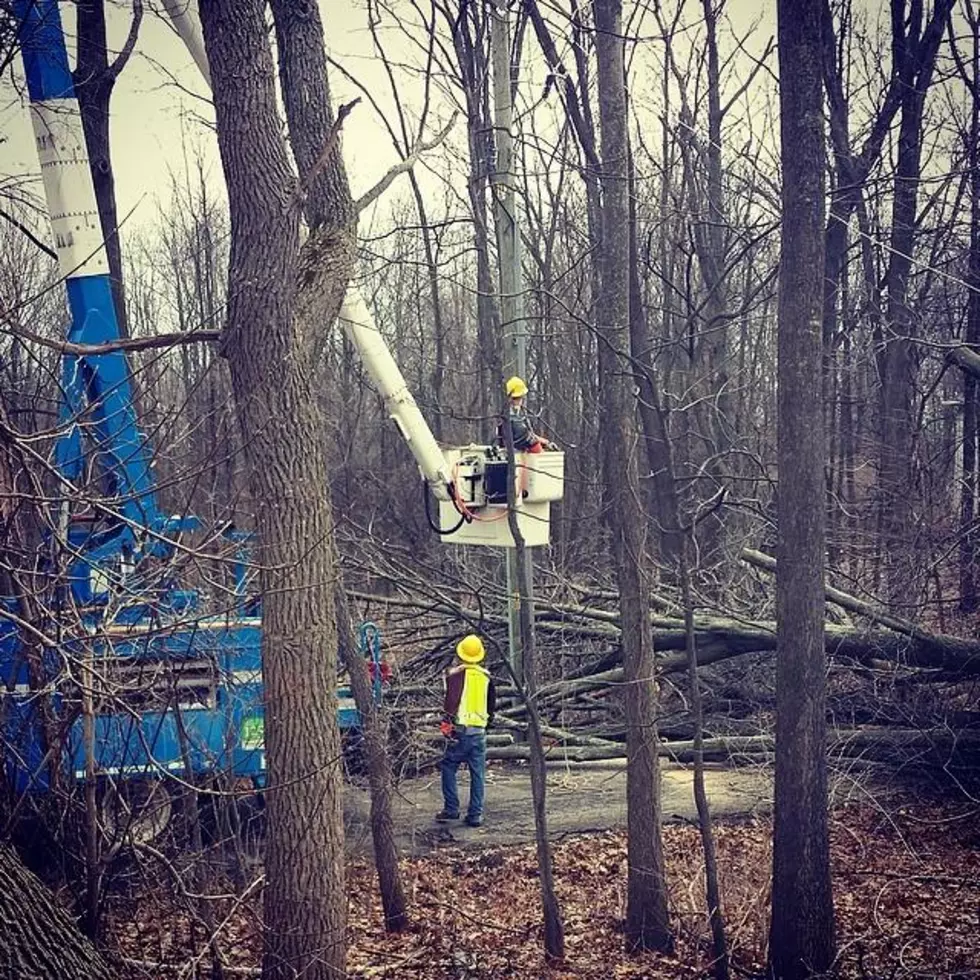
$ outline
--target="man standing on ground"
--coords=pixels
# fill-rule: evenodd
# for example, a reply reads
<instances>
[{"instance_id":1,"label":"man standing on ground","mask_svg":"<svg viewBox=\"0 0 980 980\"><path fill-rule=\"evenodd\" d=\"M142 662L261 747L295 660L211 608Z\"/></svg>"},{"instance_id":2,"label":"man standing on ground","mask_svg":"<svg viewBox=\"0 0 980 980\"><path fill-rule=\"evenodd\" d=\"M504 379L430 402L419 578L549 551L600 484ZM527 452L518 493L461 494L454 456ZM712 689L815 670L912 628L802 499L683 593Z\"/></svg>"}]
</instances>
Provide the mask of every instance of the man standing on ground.
<instances>
[{"instance_id":1,"label":"man standing on ground","mask_svg":"<svg viewBox=\"0 0 980 980\"><path fill-rule=\"evenodd\" d=\"M443 822L459 819L460 806L457 788L457 768L465 762L470 776L469 804L465 821L468 826L476 827L482 825L485 787L486 749L486 729L492 721L495 705L495 687L491 675L481 664L485 657L485 647L479 636L471 633L461 639L455 649L460 662L449 669L445 676L445 696L443 718L440 728L448 740L443 758L440 763L444 807L435 820Z\"/></svg>"}]
</instances>

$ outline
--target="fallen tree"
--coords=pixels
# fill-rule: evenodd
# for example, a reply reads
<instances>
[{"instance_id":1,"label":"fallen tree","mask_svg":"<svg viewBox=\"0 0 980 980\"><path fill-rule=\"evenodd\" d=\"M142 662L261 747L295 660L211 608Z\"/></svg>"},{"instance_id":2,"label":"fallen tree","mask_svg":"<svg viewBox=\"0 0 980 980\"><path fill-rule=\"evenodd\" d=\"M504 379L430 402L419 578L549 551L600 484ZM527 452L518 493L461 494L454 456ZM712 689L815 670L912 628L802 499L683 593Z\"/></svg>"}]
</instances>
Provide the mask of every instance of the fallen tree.
<instances>
[{"instance_id":1,"label":"fallen tree","mask_svg":"<svg viewBox=\"0 0 980 980\"><path fill-rule=\"evenodd\" d=\"M921 731L886 727L830 731L827 740L828 757L832 759L859 759L896 765L972 767L980 760L980 733L958 734L946 729ZM775 750L775 738L769 735L705 738L703 745L704 761L731 763L756 763L770 760ZM548 750L548 754L570 761L592 761L625 758L625 744L594 739L595 744L580 744L582 740L567 732L569 738L563 744L556 741ZM660 742L660 752L663 757L682 763L693 762L694 741L685 740ZM527 746L514 744L488 748L488 759L520 760L527 758Z\"/></svg>"},{"instance_id":2,"label":"fallen tree","mask_svg":"<svg viewBox=\"0 0 980 980\"><path fill-rule=\"evenodd\" d=\"M969 719L953 720L949 712L967 705L957 684L980 676L980 640L937 634L878 608L869 601L828 586L826 600L847 613L842 622L827 622L824 635L828 663L839 668L840 687L831 696L829 719L858 731L857 726L938 732L941 727L969 729ZM616 594L587 590L579 602L554 602L541 595L536 598L536 629L546 671L534 699L545 728L543 734L583 759L615 758L621 751L622 721L618 695L623 685L618 611L608 607ZM769 665L776 649L776 622L702 613L694 618L697 668L708 669L705 712L710 735L707 759L729 758L732 751L765 753L772 747L758 740L771 727L773 707ZM685 628L669 601L660 601L651 617L656 653L656 673L663 681L664 730L675 740L670 750L687 759L684 741L691 729L685 699L671 679L687 668ZM395 708L415 717L429 713L433 680L451 650L440 641L399 666L405 698L397 688L392 691ZM464 606L454 595L442 591L437 603L401 597L387 602L420 610L432 637L450 633L431 617L457 617L504 641L508 625L501 606L487 604L479 612ZM498 726L517 732L526 718L526 706L502 683L498 704ZM742 560L768 574L775 571L775 559L747 548L741 555ZM522 758L526 749L518 744L493 747L498 758ZM870 752L891 752L876 735ZM724 667L738 657L738 667ZM915 749L906 741L902 751Z\"/></svg>"},{"instance_id":3,"label":"fallen tree","mask_svg":"<svg viewBox=\"0 0 980 980\"><path fill-rule=\"evenodd\" d=\"M827 656L868 668L882 661L923 670L920 680L951 680L980 676L980 640L933 633L910 622L876 609L873 604L828 586L826 593L828 601L868 621L865 625L826 624L825 641ZM622 677L610 672L618 668L621 658L619 617L616 611L576 604L549 602L540 596L536 600L536 624L543 650L552 642L560 644L564 657L576 643L604 648L600 657L568 671L561 685L583 678L586 686L568 690L588 689L592 679L600 683L617 683ZM746 654L775 651L776 644L776 622L703 615L694 617L698 667ZM652 621L658 673L667 674L686 669L685 632L682 619L654 613ZM443 600L441 614L457 616L468 623L481 623L484 630L506 636L506 615L475 610ZM402 665L406 678L434 670L439 662L430 650ZM391 599L360 594L359 598L433 612L431 600ZM775 559L747 548L741 554L743 560L770 573L775 570ZM538 694L548 697L553 685L544 684Z\"/></svg>"},{"instance_id":4,"label":"fallen tree","mask_svg":"<svg viewBox=\"0 0 980 980\"><path fill-rule=\"evenodd\" d=\"M948 350L947 354L948 358L965 372L976 378L980 378L980 355L965 345L959 345Z\"/></svg>"},{"instance_id":5,"label":"fallen tree","mask_svg":"<svg viewBox=\"0 0 980 980\"><path fill-rule=\"evenodd\" d=\"M884 630L860 631L828 625L825 633L828 658L867 670L895 671L896 667L917 669L917 679L942 681L961 680L980 675L980 643L944 636L909 637ZM731 622L725 628L716 622L709 628L697 628L697 665L703 668L739 656L775 652L776 639L774 629ZM538 695L538 705L543 708L588 693L617 687L624 682L623 669L618 666L606 666L618 660L618 651L613 650L598 665L606 668L560 679L541 686ZM654 631L658 654L656 661L657 674L663 676L685 670L686 654L669 646L677 640L672 632ZM515 718L523 713L522 705L503 702L502 713Z\"/></svg>"}]
</instances>

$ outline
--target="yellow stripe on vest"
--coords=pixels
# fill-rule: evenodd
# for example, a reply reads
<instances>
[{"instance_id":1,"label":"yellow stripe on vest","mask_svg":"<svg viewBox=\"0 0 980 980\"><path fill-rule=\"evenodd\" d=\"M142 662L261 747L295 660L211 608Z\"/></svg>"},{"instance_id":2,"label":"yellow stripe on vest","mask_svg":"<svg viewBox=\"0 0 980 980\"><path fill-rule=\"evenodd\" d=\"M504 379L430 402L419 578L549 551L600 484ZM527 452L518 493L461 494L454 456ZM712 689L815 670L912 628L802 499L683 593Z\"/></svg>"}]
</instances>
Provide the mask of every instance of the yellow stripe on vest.
<instances>
[{"instance_id":1,"label":"yellow stripe on vest","mask_svg":"<svg viewBox=\"0 0 980 980\"><path fill-rule=\"evenodd\" d=\"M461 726L470 727L486 727L488 722L487 699L490 678L490 674L482 668L474 665L465 667L463 687L456 718L456 723Z\"/></svg>"}]
</instances>

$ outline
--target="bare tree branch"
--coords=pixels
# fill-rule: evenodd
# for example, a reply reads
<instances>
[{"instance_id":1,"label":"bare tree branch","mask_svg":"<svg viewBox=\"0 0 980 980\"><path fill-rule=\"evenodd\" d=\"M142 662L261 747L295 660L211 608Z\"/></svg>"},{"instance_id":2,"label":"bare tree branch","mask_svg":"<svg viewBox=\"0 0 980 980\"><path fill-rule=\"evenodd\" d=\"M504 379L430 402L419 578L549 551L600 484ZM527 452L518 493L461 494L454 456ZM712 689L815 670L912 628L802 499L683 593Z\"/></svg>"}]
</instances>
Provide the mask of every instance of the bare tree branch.
<instances>
[{"instance_id":1,"label":"bare tree branch","mask_svg":"<svg viewBox=\"0 0 980 980\"><path fill-rule=\"evenodd\" d=\"M127 37L120 52L107 70L106 77L108 84L112 85L128 61L134 49L138 36L144 12L143 0L133 0L133 16Z\"/></svg>"},{"instance_id":2,"label":"bare tree branch","mask_svg":"<svg viewBox=\"0 0 980 980\"><path fill-rule=\"evenodd\" d=\"M368 191L355 201L354 208L358 214L380 197L394 181L398 176L411 170L422 154L433 149L442 143L448 135L455 123L458 113L454 112L448 123L432 140L419 142L405 159L396 164Z\"/></svg>"},{"instance_id":3,"label":"bare tree branch","mask_svg":"<svg viewBox=\"0 0 980 980\"><path fill-rule=\"evenodd\" d=\"M334 152L338 146L341 129L346 118L360 101L360 96L339 107L336 118L331 126L323 147L314 165L308 174L299 182L291 203L293 205L302 204L309 190L317 176L329 162Z\"/></svg>"},{"instance_id":4,"label":"bare tree branch","mask_svg":"<svg viewBox=\"0 0 980 980\"><path fill-rule=\"evenodd\" d=\"M8 323L8 332L19 338L60 353L81 356L95 356L120 351L138 351L181 346L197 343L219 341L222 336L222 330L197 330L138 338L129 338L101 344L82 344L48 338L18 326ZM5 314L0 313L1 320Z\"/></svg>"},{"instance_id":5,"label":"bare tree branch","mask_svg":"<svg viewBox=\"0 0 980 980\"><path fill-rule=\"evenodd\" d=\"M7 221L21 232L39 249L51 258L57 260L58 257L55 251L53 250L36 237L32 231L5 210L0 209L0 217Z\"/></svg>"}]
</instances>

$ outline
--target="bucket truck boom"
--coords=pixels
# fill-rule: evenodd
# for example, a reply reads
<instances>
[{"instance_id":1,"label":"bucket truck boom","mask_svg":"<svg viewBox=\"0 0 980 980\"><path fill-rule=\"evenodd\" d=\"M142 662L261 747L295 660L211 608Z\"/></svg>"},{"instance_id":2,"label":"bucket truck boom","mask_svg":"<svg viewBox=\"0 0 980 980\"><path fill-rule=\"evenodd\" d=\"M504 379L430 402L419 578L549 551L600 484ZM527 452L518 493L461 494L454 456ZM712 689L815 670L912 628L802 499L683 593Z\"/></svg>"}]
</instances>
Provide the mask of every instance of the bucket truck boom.
<instances>
[{"instance_id":1,"label":"bucket truck boom","mask_svg":"<svg viewBox=\"0 0 980 980\"><path fill-rule=\"evenodd\" d=\"M138 428L131 379L125 356L120 350L97 355L65 355L62 360L61 435L55 446L55 469L66 482L58 490L64 501L58 521L58 538L73 556L70 574L73 593L82 604L100 600L111 583L117 583L142 555L164 556L172 550L168 538L197 524L193 519L166 516L158 509L148 444ZM118 340L120 336L78 102L75 97L57 6L16 0L15 7L30 100L30 110L60 273L65 281L71 319L67 339L73 343L98 345ZM69 520L67 510L72 481L78 480L94 461L100 476L104 505L83 519Z\"/></svg>"},{"instance_id":2,"label":"bucket truck boom","mask_svg":"<svg viewBox=\"0 0 980 980\"><path fill-rule=\"evenodd\" d=\"M475 445L443 450L436 441L358 288L350 287L338 318L384 401L385 406L414 457L430 489L439 502L439 524L430 522L448 543L512 546L514 542L506 518L506 461L500 447ZM516 494L518 523L527 546L546 545L549 537L550 503L563 497L564 453L556 452L534 456L518 453ZM194 0L163 0L163 6L210 88L210 71L200 23Z\"/></svg>"},{"instance_id":3,"label":"bucket truck boom","mask_svg":"<svg viewBox=\"0 0 980 980\"><path fill-rule=\"evenodd\" d=\"M348 289L339 316L347 335L360 355L366 369L383 397L386 408L416 460L433 493L441 501L450 503L455 493L450 465L434 437L359 291L355 289Z\"/></svg>"}]
</instances>

